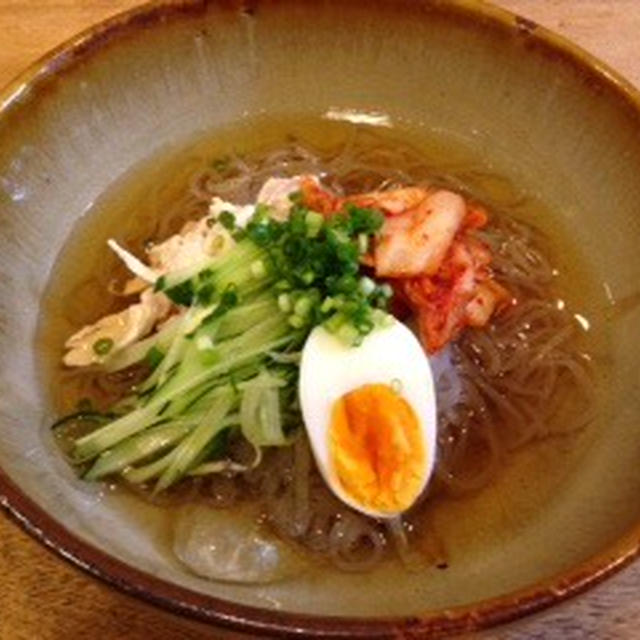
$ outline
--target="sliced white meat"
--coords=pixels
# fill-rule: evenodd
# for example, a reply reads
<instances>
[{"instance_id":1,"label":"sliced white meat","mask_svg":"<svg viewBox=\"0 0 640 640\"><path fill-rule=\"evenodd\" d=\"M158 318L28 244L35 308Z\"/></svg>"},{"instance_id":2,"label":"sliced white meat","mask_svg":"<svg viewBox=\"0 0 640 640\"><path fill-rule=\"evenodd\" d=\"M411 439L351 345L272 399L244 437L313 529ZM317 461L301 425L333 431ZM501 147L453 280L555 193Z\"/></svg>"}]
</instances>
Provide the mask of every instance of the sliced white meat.
<instances>
[{"instance_id":1,"label":"sliced white meat","mask_svg":"<svg viewBox=\"0 0 640 640\"><path fill-rule=\"evenodd\" d=\"M148 251L148 259L153 270L160 275L165 273L190 267L202 262L207 258L223 254L232 248L235 243L230 234L223 226L206 217L196 222L187 223L179 234L175 234L166 240L151 247Z\"/></svg>"},{"instance_id":2,"label":"sliced white meat","mask_svg":"<svg viewBox=\"0 0 640 640\"><path fill-rule=\"evenodd\" d=\"M119 351L150 333L154 326L168 315L172 307L171 303L163 293L154 293L150 288L141 293L139 302L118 313L108 315L92 325L86 326L68 339L65 346L68 350L63 359L64 364L71 367L86 366L93 364L103 363ZM101 354L102 349L96 348L101 341L109 347Z\"/></svg>"},{"instance_id":3,"label":"sliced white meat","mask_svg":"<svg viewBox=\"0 0 640 640\"><path fill-rule=\"evenodd\" d=\"M313 180L317 185L318 181L315 176L295 176L290 178L269 178L263 185L257 197L257 202L268 205L272 208L272 217L277 220L287 220L290 208L292 204L289 196L293 193L301 191L303 178Z\"/></svg>"},{"instance_id":4,"label":"sliced white meat","mask_svg":"<svg viewBox=\"0 0 640 640\"><path fill-rule=\"evenodd\" d=\"M137 276L137 278L151 284L155 283L158 277L157 273L128 251L122 247L113 239L108 239L107 244L124 263L129 270Z\"/></svg>"},{"instance_id":5,"label":"sliced white meat","mask_svg":"<svg viewBox=\"0 0 640 640\"><path fill-rule=\"evenodd\" d=\"M164 273L192 266L210 257L223 254L235 244L229 232L212 218L205 217L198 221L185 224L181 232L150 248L148 252L150 267L111 239L107 244L136 276L126 283L120 295L141 294L139 301L118 313L108 315L94 324L85 327L69 338L65 345L68 350L62 359L66 366L86 366L105 362L116 353L150 333L152 329L168 317L174 306L164 294L153 292L149 285ZM221 210L229 210L245 218L253 213L253 207L239 207L220 200ZM105 354L94 346L101 341L109 346Z\"/></svg>"}]
</instances>

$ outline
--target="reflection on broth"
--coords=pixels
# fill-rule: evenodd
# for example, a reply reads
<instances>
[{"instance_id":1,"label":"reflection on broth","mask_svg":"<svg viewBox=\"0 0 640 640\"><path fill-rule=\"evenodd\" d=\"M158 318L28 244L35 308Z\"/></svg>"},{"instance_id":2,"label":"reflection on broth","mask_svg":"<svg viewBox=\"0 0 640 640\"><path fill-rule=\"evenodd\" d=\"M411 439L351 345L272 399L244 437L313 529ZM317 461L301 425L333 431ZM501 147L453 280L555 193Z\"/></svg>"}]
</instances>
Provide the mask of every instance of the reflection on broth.
<instances>
[{"instance_id":1,"label":"reflection on broth","mask_svg":"<svg viewBox=\"0 0 640 640\"><path fill-rule=\"evenodd\" d=\"M408 511L372 519L331 485L331 470L318 470L319 450L310 448L296 395L279 392L282 405L282 441L260 449L259 461L242 427L241 409L225 409L221 419L228 419L224 448L193 460L189 473L157 491L158 475L149 471L174 446L196 429L186 424L183 432L160 413L143 428L165 428L166 446L132 461L123 472L104 476L139 496L156 515L147 521L172 528L160 514L177 513L176 534L155 533L192 571L212 578L254 583L289 577L298 563L358 572L399 562L409 569L436 566L442 570L474 548L467 526L456 526L456 520L480 521L499 538L528 520L570 472L589 441L587 428L594 423L597 410L593 354L600 350L598 319L592 316L591 283L557 220L507 180L432 141L413 146L398 132L305 119L225 132L133 172L101 200L69 241L52 277L41 332L56 412L62 417L80 410L86 413L62 424L57 433L63 447L71 453L80 434L95 432L132 408L132 390L144 389L154 364L145 359L116 372L98 364L71 368L60 365L64 341L80 328L132 304L137 298L122 294L131 274L104 244L111 237L143 261L150 248L207 216L214 196L239 205L251 204L269 177L319 176L323 196L385 214L384 220L413 213L409 205L400 211L385 211L385 204L357 198L362 194L419 186L428 194L444 189L463 196L466 212L485 211L489 221L461 226L433 273L420 275L421 297L415 295L416 276L379 275L369 261L366 275L376 286L391 285L395 294L389 307L398 318L416 330L429 354L436 390L437 446L434 472L423 495ZM474 282L496 283L501 295L481 327L460 319L434 348L436 320L449 320L459 299L450 295L446 314L434 317L433 287L459 286L458 275L443 271L458 244L488 252L491 259ZM298 359L307 335L291 343L274 359L295 391ZM231 541L242 538L244 565L231 560ZM77 467L84 473L109 450L108 446ZM372 237L366 255L379 257L381 241ZM503 514L505 481L511 484L508 515ZM322 209L326 200L306 200L309 209ZM409 386L415 361L403 363ZM218 555L211 556L211 535L218 541ZM274 565L263 564L265 552L278 559ZM393 446L393 438L378 447L386 452ZM263 361L254 376L266 375ZM314 360L314 374L320 376L320 364ZM372 368L363 367L362 383ZM358 350L357 340L344 348ZM578 323L575 313L592 324ZM503 497L493 503L492 492ZM382 406L376 397L370 406Z\"/></svg>"}]
</instances>

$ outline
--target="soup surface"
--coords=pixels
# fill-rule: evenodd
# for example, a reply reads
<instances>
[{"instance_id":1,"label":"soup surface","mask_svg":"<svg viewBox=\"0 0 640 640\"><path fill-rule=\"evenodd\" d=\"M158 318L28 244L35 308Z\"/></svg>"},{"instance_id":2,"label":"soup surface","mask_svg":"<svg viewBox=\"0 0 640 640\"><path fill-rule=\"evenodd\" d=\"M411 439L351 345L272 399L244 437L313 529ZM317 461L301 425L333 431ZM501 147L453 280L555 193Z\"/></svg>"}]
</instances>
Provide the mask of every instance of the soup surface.
<instances>
[{"instance_id":1,"label":"soup surface","mask_svg":"<svg viewBox=\"0 0 640 640\"><path fill-rule=\"evenodd\" d=\"M243 582L264 582L305 572L425 570L437 575L532 526L579 470L582 458L599 436L599 402L606 375L606 339L596 285L561 218L480 162L472 161L450 141L404 134L399 130L312 119L288 121L253 121L231 131L218 132L181 149L172 150L124 176L81 220L57 263L43 307L40 337L45 377L56 416L74 413L84 402L104 412L136 383L136 372L106 375L94 369L71 369L61 366L64 342L74 331L130 303L117 293L130 274L105 243L111 237L139 257L150 244L178 233L186 222L206 216L213 195L238 204L251 203L267 177L318 174L326 186L346 195L417 184L448 188L487 210L490 222L476 235L492 249L495 278L516 298L516 304L496 314L487 327L466 330L430 360L435 376L438 413L438 448L435 474L424 497L399 520L380 522L347 508L328 491L314 466L303 428L292 446L268 450L256 470L187 480L162 495L121 483L105 485L105 497L136 522L169 557L178 556L195 574ZM237 540L261 538L277 547L282 566L257 576L243 566L221 576L209 568L204 547L232 521ZM74 433L62 430L59 437L63 450ZM406 323L413 324L410 312L393 308Z\"/></svg>"}]
</instances>

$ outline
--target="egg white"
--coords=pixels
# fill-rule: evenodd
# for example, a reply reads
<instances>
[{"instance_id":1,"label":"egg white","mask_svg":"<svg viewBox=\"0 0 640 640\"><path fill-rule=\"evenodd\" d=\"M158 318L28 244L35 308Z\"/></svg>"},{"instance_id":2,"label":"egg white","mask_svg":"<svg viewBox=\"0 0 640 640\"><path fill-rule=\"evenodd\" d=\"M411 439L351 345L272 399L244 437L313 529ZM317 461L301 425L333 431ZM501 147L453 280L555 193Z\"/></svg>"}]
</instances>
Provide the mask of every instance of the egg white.
<instances>
[{"instance_id":1,"label":"egg white","mask_svg":"<svg viewBox=\"0 0 640 640\"><path fill-rule=\"evenodd\" d=\"M405 325L394 319L389 326L378 329L366 336L362 344L356 347L348 346L322 327L316 327L309 336L303 348L300 370L299 393L303 419L317 465L330 489L341 500L355 509L374 517L389 518L398 514L374 511L357 502L343 490L331 459L329 444L329 431L334 403L350 391L367 384L384 384L392 386L411 406L418 420L426 457L420 494L426 485L432 473L436 454L436 407L434 383L429 362L417 338Z\"/></svg>"}]
</instances>

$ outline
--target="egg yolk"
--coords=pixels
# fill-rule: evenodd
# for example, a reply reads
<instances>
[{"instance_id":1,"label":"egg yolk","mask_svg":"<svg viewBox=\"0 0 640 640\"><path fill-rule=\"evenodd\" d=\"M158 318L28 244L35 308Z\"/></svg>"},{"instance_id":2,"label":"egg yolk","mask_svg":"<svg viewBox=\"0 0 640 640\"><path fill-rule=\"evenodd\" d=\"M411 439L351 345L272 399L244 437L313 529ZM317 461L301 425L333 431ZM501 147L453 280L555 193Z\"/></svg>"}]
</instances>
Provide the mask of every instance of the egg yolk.
<instances>
[{"instance_id":1,"label":"egg yolk","mask_svg":"<svg viewBox=\"0 0 640 640\"><path fill-rule=\"evenodd\" d=\"M409 403L387 384L368 384L351 391L337 400L333 407L329 436L330 452L336 474L345 492L363 507L383 513L398 513L410 507L420 493L426 465L426 454L419 423L415 413Z\"/></svg>"}]
</instances>

